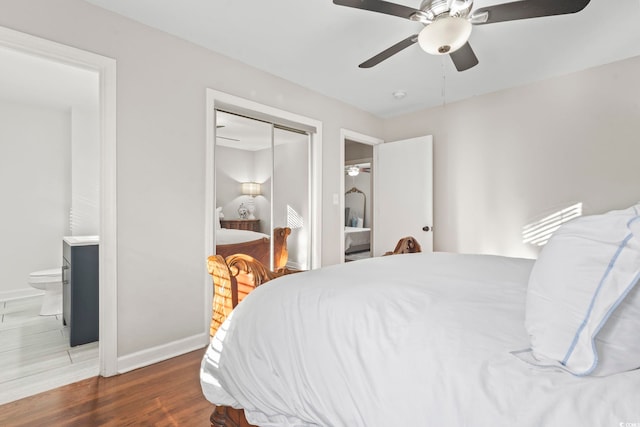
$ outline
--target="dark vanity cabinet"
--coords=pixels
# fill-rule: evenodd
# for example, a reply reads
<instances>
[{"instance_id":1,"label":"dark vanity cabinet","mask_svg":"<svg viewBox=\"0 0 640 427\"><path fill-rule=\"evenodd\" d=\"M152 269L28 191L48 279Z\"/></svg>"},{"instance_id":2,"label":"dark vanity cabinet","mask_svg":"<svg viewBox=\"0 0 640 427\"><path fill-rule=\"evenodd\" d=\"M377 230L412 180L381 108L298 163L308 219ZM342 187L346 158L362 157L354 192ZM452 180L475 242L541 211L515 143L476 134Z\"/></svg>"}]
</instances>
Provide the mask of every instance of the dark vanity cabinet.
<instances>
[{"instance_id":1,"label":"dark vanity cabinet","mask_svg":"<svg viewBox=\"0 0 640 427\"><path fill-rule=\"evenodd\" d=\"M63 263L62 272L63 294L63 324L69 327L70 345L75 346L92 342L98 341L99 315L99 245L95 243L88 243L82 239L66 238L63 241Z\"/></svg>"}]
</instances>

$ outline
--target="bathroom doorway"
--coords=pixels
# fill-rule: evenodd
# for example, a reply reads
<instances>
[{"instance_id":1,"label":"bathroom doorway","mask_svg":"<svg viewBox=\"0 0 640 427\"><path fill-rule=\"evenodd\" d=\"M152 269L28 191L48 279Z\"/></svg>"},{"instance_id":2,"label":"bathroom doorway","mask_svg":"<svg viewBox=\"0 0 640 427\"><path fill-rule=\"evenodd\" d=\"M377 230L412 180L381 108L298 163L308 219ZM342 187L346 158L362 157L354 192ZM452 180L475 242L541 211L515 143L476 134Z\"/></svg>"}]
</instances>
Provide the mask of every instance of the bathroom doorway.
<instances>
[{"instance_id":1,"label":"bathroom doorway","mask_svg":"<svg viewBox=\"0 0 640 427\"><path fill-rule=\"evenodd\" d=\"M6 209L2 223L12 225L0 229L3 240L11 242L10 251L2 258L11 260L9 279L0 285L0 342L0 362L4 367L1 381L0 404L99 374L111 375L116 373L115 226L115 61L111 59L5 28L0 27L0 55L3 66L0 72L0 109L6 122L1 132L3 165L0 170L7 185L0 187L3 199L14 208ZM61 268L62 262L62 236L88 234L100 235L100 308L100 342L89 349L64 349L64 344L68 339L57 315L40 316L39 298L43 291L28 285L29 273L37 270ZM67 366L64 362L70 362L76 366Z\"/></svg>"}]
</instances>

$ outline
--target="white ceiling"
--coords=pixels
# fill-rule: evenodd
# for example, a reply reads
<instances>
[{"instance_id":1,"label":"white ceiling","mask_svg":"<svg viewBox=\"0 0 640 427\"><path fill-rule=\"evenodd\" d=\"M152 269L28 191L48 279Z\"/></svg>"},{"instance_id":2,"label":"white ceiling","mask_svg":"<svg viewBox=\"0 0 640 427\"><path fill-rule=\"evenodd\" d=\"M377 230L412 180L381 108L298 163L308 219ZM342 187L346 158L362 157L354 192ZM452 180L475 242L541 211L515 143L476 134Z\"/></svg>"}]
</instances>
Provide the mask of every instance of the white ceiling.
<instances>
[{"instance_id":1,"label":"white ceiling","mask_svg":"<svg viewBox=\"0 0 640 427\"><path fill-rule=\"evenodd\" d=\"M448 56L430 56L414 45L371 69L359 69L358 64L421 29L421 24L388 15L334 5L331 0L268 0L256 1L222 0L85 0L177 36L380 116L389 117L576 71L630 57L640 55L640 0L593 0L583 11L576 14L501 23L474 27L470 42L480 62L478 66L461 73L456 71ZM474 9L504 2L493 0L475 0ZM396 90L406 90L407 96L399 101L391 95ZM417 8L420 0L397 0L402 4Z\"/></svg>"}]
</instances>

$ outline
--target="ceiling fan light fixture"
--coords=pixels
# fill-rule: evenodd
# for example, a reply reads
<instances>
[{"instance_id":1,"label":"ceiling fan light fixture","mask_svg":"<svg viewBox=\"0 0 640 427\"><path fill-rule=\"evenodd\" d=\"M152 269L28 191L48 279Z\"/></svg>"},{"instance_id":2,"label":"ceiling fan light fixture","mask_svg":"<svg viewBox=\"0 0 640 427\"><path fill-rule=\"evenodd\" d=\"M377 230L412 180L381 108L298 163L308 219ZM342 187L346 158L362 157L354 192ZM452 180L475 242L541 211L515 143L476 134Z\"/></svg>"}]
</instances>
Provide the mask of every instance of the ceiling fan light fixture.
<instances>
[{"instance_id":1,"label":"ceiling fan light fixture","mask_svg":"<svg viewBox=\"0 0 640 427\"><path fill-rule=\"evenodd\" d=\"M354 177L358 175L360 171L360 170L359 166L355 165L351 165L346 168L347 170L348 175Z\"/></svg>"},{"instance_id":2,"label":"ceiling fan light fixture","mask_svg":"<svg viewBox=\"0 0 640 427\"><path fill-rule=\"evenodd\" d=\"M394 98L399 100L404 98L407 96L407 92L403 90L397 90L391 93Z\"/></svg>"},{"instance_id":3,"label":"ceiling fan light fixture","mask_svg":"<svg viewBox=\"0 0 640 427\"><path fill-rule=\"evenodd\" d=\"M432 23L428 25L419 33L418 42L421 48L428 53L435 55L442 55L454 52L463 46L467 41L471 33L472 25L467 19L458 17L443 16Z\"/></svg>"}]
</instances>

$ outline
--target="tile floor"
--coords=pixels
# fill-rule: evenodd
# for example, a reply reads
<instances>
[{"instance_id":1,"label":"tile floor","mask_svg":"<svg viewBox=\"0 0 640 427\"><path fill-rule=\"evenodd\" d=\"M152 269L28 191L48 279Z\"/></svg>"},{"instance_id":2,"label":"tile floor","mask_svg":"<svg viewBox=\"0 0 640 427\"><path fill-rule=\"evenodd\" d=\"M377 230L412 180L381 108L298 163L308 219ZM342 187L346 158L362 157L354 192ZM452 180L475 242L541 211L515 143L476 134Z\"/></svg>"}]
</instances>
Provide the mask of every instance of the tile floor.
<instances>
[{"instance_id":1,"label":"tile floor","mask_svg":"<svg viewBox=\"0 0 640 427\"><path fill-rule=\"evenodd\" d=\"M7 301L0 301L0 404L5 403L82 379L97 375L99 370L98 357L98 342L74 347L69 347L68 327L62 326L62 315L52 316L39 316L42 296L37 296Z\"/></svg>"}]
</instances>

